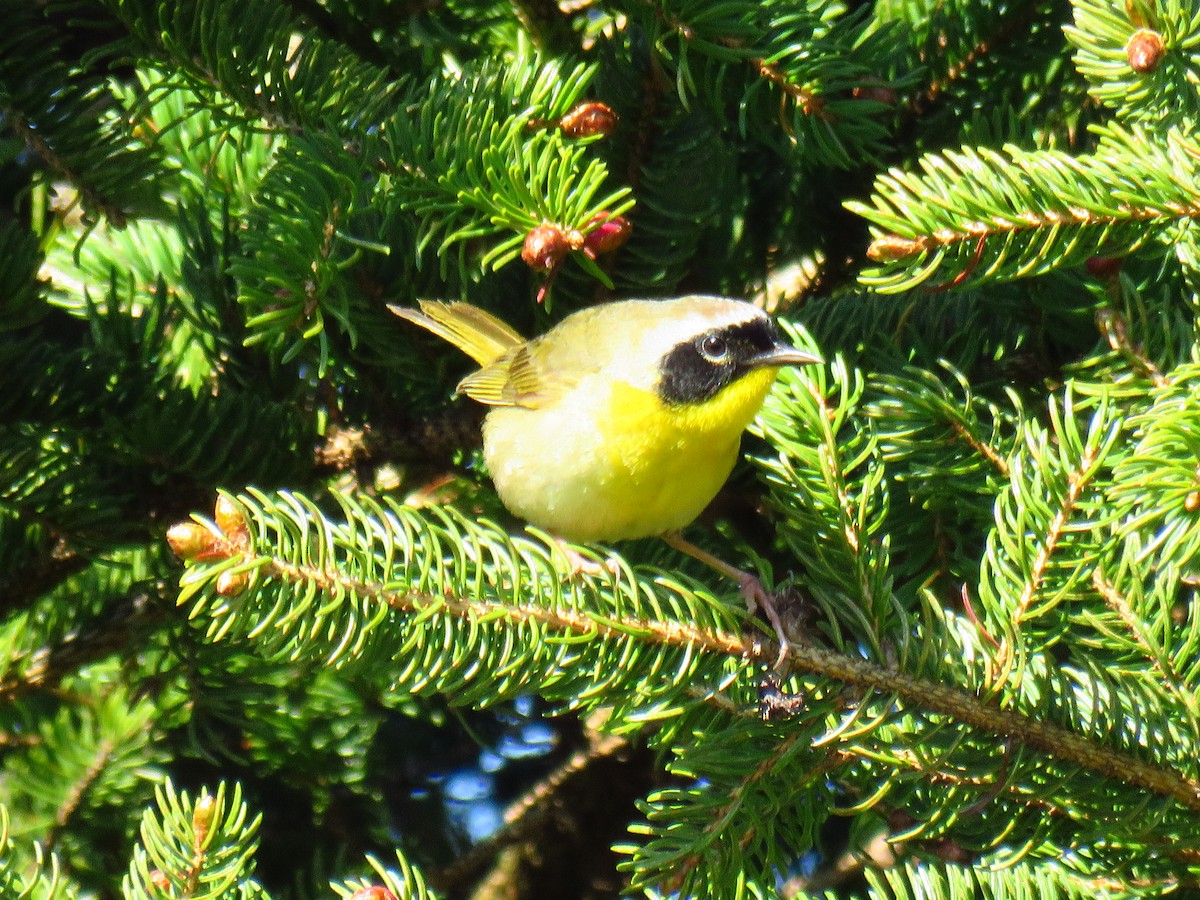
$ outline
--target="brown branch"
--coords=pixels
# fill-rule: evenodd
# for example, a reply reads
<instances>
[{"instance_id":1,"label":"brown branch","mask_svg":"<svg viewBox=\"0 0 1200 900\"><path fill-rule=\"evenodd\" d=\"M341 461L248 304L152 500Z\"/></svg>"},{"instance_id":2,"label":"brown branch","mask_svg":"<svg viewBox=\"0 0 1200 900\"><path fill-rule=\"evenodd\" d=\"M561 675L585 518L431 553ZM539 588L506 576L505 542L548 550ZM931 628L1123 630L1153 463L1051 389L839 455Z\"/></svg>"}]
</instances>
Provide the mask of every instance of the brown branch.
<instances>
[{"instance_id":1,"label":"brown branch","mask_svg":"<svg viewBox=\"0 0 1200 900\"><path fill-rule=\"evenodd\" d=\"M1096 311L1097 326L1111 348L1122 355L1140 375L1148 379L1158 388L1168 387L1171 382L1145 353L1143 349L1132 344L1129 338L1127 323L1124 316L1112 306L1104 306Z\"/></svg>"},{"instance_id":2,"label":"brown branch","mask_svg":"<svg viewBox=\"0 0 1200 900\"><path fill-rule=\"evenodd\" d=\"M786 99L791 99L804 114L819 117L826 120L830 119L824 100L821 96L807 89L792 83L780 68L761 57L746 55L746 61L763 79L781 89ZM685 22L670 15L663 10L657 9L657 15L664 25L684 40L689 42L696 39L695 30ZM720 36L714 38L714 42L728 49L739 51L744 50L744 45L739 39Z\"/></svg>"},{"instance_id":3,"label":"brown branch","mask_svg":"<svg viewBox=\"0 0 1200 900\"><path fill-rule=\"evenodd\" d=\"M786 657L782 677L798 672L812 673L861 689L869 689L899 698L914 708L941 715L981 731L990 733L1089 771L1170 799L1189 810L1200 813L1200 782L1177 771L1146 762L1123 751L1107 747L1057 725L1032 718L1013 709L1002 708L960 688L939 683L797 640ZM295 565L266 557L258 557L266 574L297 584L311 583L327 591L335 587L346 594L376 600L404 613L428 612L431 605L438 605L449 615L468 620L501 617L517 622L536 622L550 631L613 640L627 639L632 632L650 644L690 648L746 660L761 665L774 661L778 652L772 641L674 622L638 619L613 620L578 609L439 595L417 590L393 591L345 578L334 572ZM1082 490L1083 479L1076 479L1074 497ZM1064 512L1055 534L1060 533L1067 519Z\"/></svg>"},{"instance_id":4,"label":"brown branch","mask_svg":"<svg viewBox=\"0 0 1200 900\"><path fill-rule=\"evenodd\" d=\"M54 823L45 839L46 850L53 850L58 839L65 830L75 814L83 805L88 792L96 784L115 752L115 747L111 741L103 740L98 744L99 751L82 777L72 788L56 812Z\"/></svg>"},{"instance_id":5,"label":"brown branch","mask_svg":"<svg viewBox=\"0 0 1200 900\"><path fill-rule=\"evenodd\" d=\"M954 419L950 424L957 437L964 441L976 452L988 460L1003 477L1007 479L1010 475L1008 463L990 444L974 435L961 421Z\"/></svg>"},{"instance_id":6,"label":"brown branch","mask_svg":"<svg viewBox=\"0 0 1200 900\"><path fill-rule=\"evenodd\" d=\"M114 228L121 229L127 225L127 217L124 209L118 205L116 201L107 199L99 194L94 188L88 186L86 181L82 176L67 165L28 119L19 115L12 115L7 122L23 140L30 150L37 154L50 168L75 187L85 202L85 206L100 211Z\"/></svg>"},{"instance_id":7,"label":"brown branch","mask_svg":"<svg viewBox=\"0 0 1200 900\"><path fill-rule=\"evenodd\" d=\"M1144 621L1131 606L1127 598L1110 582L1105 578L1099 567L1092 572L1092 584L1109 608L1113 610L1141 650L1144 656L1158 672L1162 687L1193 717L1193 722L1200 721L1200 702L1193 691L1187 687L1185 679L1180 676L1168 654L1159 650L1148 633Z\"/></svg>"},{"instance_id":8,"label":"brown branch","mask_svg":"<svg viewBox=\"0 0 1200 900\"><path fill-rule=\"evenodd\" d=\"M881 235L873 240L867 251L868 258L875 263L899 262L933 250L948 248L969 242L976 242L966 272L945 285L926 288L927 292L936 293L957 286L979 265L986 240L1049 228L1059 228L1070 225L1114 227L1131 222L1147 222L1160 219L1168 214L1187 219L1200 219L1200 202L1147 208L1119 206L1119 213L1102 215L1076 207L1063 211L1022 211L1012 213L1009 218L1020 221L990 222L975 222L961 229L941 228L934 233L908 237L891 233Z\"/></svg>"},{"instance_id":9,"label":"brown branch","mask_svg":"<svg viewBox=\"0 0 1200 900\"><path fill-rule=\"evenodd\" d=\"M613 735L593 735L588 745L573 754L505 810L501 827L485 840L475 845L451 864L438 871L431 881L442 893L452 892L473 881L481 870L504 848L523 842L540 826L568 782L577 778L586 769L599 761L613 757L629 748L628 739Z\"/></svg>"}]
</instances>

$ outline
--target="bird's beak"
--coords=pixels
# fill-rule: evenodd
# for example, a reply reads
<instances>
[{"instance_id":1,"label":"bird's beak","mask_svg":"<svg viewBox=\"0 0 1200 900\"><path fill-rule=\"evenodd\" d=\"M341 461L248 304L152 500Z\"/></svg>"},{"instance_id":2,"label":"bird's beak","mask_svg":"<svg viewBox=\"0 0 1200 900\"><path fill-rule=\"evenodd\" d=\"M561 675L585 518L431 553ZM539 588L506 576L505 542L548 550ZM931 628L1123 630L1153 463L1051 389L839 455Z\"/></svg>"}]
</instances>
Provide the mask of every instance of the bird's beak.
<instances>
[{"instance_id":1,"label":"bird's beak","mask_svg":"<svg viewBox=\"0 0 1200 900\"><path fill-rule=\"evenodd\" d=\"M823 364L824 360L818 356L783 343L777 343L773 348L751 359L749 363L752 368L759 368Z\"/></svg>"}]
</instances>

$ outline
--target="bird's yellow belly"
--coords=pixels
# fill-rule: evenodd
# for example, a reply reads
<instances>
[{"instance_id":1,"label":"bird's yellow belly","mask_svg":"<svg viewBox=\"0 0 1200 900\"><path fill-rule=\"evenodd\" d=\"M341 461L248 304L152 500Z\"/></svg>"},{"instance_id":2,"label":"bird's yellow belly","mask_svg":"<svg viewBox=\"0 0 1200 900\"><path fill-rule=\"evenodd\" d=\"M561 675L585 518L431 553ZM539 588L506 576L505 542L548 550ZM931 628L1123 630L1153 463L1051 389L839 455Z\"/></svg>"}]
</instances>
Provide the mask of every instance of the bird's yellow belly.
<instances>
[{"instance_id":1,"label":"bird's yellow belly","mask_svg":"<svg viewBox=\"0 0 1200 900\"><path fill-rule=\"evenodd\" d=\"M774 370L750 381L716 409L669 410L649 393L619 383L596 393L581 390L573 400L542 409L500 408L491 410L484 424L484 453L501 499L512 512L536 526L575 542L618 540L652 536L684 527L696 518L725 482L736 460L742 431L757 411L774 377Z\"/></svg>"}]
</instances>

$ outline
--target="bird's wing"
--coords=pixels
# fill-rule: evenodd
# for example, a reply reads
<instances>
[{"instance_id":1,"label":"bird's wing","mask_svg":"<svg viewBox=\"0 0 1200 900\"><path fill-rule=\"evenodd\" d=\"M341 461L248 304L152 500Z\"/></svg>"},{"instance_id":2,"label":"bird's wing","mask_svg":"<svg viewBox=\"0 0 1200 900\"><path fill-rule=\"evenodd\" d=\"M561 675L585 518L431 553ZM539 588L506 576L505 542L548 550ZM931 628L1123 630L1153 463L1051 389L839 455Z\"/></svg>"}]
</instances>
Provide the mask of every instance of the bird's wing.
<instances>
[{"instance_id":1,"label":"bird's wing","mask_svg":"<svg viewBox=\"0 0 1200 900\"><path fill-rule=\"evenodd\" d=\"M536 355L531 344L521 344L479 371L468 376L459 383L457 390L478 401L492 406L518 406L534 409L539 408L560 395L561 384L555 379L547 379L536 362Z\"/></svg>"},{"instance_id":2,"label":"bird's wing","mask_svg":"<svg viewBox=\"0 0 1200 900\"><path fill-rule=\"evenodd\" d=\"M547 359L547 349L540 339L527 342L506 324L480 308L465 303L421 301L419 310L390 306L395 314L422 327L452 344L476 360L483 368L460 381L457 391L485 404L495 406L518 406L534 409L544 406L561 396L571 385Z\"/></svg>"},{"instance_id":3,"label":"bird's wing","mask_svg":"<svg viewBox=\"0 0 1200 900\"><path fill-rule=\"evenodd\" d=\"M389 306L393 313L426 329L457 347L486 369L510 352L524 343L524 338L503 322L480 308L461 302L419 301L420 310Z\"/></svg>"}]
</instances>

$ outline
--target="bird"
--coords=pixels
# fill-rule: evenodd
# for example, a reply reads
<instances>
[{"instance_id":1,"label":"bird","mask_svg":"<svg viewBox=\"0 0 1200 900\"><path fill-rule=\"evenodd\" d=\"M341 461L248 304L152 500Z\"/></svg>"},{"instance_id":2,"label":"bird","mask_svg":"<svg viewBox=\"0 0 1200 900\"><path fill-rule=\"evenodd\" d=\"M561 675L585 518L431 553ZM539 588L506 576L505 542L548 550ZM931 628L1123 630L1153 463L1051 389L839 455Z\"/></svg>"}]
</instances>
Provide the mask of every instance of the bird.
<instances>
[{"instance_id":1,"label":"bird","mask_svg":"<svg viewBox=\"0 0 1200 900\"><path fill-rule=\"evenodd\" d=\"M599 304L573 312L541 336L528 340L489 312L465 302L418 301L419 309L389 305L394 314L440 337L470 356L481 368L462 379L455 390L489 407L483 425L483 457L502 503L518 518L574 544L656 537L737 582L751 615L761 607L780 641L780 661L787 653L788 641L773 602L756 577L697 547L681 535L722 488L738 458L742 434L756 416L782 367L822 364L821 357L788 344L766 312L750 302L719 296L692 295L669 299L628 299Z\"/></svg>"}]
</instances>

